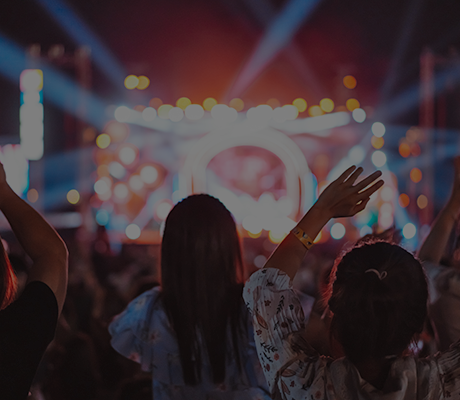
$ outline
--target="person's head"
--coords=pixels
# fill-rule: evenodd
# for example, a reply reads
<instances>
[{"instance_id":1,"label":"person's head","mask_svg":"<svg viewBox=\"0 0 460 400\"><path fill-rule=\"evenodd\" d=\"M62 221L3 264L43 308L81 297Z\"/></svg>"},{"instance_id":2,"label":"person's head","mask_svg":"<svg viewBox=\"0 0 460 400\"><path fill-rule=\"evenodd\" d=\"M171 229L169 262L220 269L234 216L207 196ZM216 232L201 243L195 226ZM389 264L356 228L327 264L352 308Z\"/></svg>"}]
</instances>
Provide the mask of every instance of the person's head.
<instances>
[{"instance_id":1,"label":"person's head","mask_svg":"<svg viewBox=\"0 0 460 400\"><path fill-rule=\"evenodd\" d=\"M7 253L3 244L3 240L0 239L0 310L6 308L14 299L16 295L17 289L17 279L8 257Z\"/></svg>"},{"instance_id":2,"label":"person's head","mask_svg":"<svg viewBox=\"0 0 460 400\"><path fill-rule=\"evenodd\" d=\"M239 238L232 215L222 203L214 197L204 194L189 196L174 206L166 220L161 249L161 274L163 302L178 339L182 366L186 383L194 384L200 381L201 359L201 347L196 335L197 330L201 333L212 366L214 382L220 382L224 379L226 353L225 346L228 324L232 327L234 347L237 346L236 338L241 304L241 286L238 285L243 277L243 270Z\"/></svg>"},{"instance_id":3,"label":"person's head","mask_svg":"<svg viewBox=\"0 0 460 400\"><path fill-rule=\"evenodd\" d=\"M375 241L367 243L361 243L336 260L332 273L326 298L333 315L331 323L331 336L340 343L346 356L354 363L371 360L377 360L400 355L406 350L414 335L422 331L427 312L427 302L428 294L426 278L420 262L411 254L397 245L382 241Z\"/></svg>"}]
</instances>

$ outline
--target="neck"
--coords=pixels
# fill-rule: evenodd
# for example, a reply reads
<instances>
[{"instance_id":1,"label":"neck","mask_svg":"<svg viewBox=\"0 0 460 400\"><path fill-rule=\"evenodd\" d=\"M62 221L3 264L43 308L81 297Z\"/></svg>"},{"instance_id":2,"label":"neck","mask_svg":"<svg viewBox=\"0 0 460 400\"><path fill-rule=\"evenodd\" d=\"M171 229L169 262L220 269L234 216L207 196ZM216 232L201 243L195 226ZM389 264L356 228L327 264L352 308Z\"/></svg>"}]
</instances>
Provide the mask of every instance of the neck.
<instances>
[{"instance_id":1,"label":"neck","mask_svg":"<svg viewBox=\"0 0 460 400\"><path fill-rule=\"evenodd\" d=\"M391 366L393 359L382 359L380 360L368 360L360 362L354 364L363 379L371 384L378 389L382 389L388 376Z\"/></svg>"}]
</instances>

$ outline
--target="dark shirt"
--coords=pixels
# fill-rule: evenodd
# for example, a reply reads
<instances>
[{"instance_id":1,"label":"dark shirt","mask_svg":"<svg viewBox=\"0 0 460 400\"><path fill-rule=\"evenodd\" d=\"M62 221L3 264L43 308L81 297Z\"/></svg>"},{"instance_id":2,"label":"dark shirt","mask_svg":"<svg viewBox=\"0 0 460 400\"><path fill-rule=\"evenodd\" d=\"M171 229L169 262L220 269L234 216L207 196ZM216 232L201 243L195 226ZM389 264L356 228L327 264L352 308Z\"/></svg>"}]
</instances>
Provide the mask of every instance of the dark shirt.
<instances>
[{"instance_id":1,"label":"dark shirt","mask_svg":"<svg viewBox=\"0 0 460 400\"><path fill-rule=\"evenodd\" d=\"M37 280L28 284L19 298L4 310L0 311L0 400L22 400L27 398L32 381L43 354L54 337L58 315L58 307L54 292L44 283Z\"/></svg>"}]
</instances>

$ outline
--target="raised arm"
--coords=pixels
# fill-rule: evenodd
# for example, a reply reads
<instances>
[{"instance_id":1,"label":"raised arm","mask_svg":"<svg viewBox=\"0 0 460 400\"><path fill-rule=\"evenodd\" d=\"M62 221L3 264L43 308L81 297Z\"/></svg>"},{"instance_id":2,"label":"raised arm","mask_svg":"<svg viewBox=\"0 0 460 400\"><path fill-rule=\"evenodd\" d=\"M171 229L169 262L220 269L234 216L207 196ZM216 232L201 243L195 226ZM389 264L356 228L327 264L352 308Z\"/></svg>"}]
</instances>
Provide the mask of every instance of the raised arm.
<instances>
[{"instance_id":1,"label":"raised arm","mask_svg":"<svg viewBox=\"0 0 460 400\"><path fill-rule=\"evenodd\" d=\"M55 294L60 312L62 308L65 298L67 285L67 263L68 255L66 246L60 237L52 227L45 221L41 215L17 195L13 191L6 181L4 169L2 164L0 164L0 209L7 219L15 235L25 251L33 261L33 265L30 271L28 281L41 281L47 284Z\"/></svg>"},{"instance_id":2,"label":"raised arm","mask_svg":"<svg viewBox=\"0 0 460 400\"><path fill-rule=\"evenodd\" d=\"M451 233L460 215L460 157L458 156L454 158L454 178L452 190L450 197L447 203L435 220L428 235L421 246L418 256L422 261L428 261L437 264L439 264L443 255Z\"/></svg>"},{"instance_id":3,"label":"raised arm","mask_svg":"<svg viewBox=\"0 0 460 400\"><path fill-rule=\"evenodd\" d=\"M355 185L355 182L364 169L353 166L348 169L336 180L329 185L322 193L317 201L299 222L297 227L310 237L312 242L324 226L331 218L346 217L350 217L363 210L367 204L371 195L385 183L381 180L376 181L381 175L380 171L375 172ZM276 249L267 261L264 267L275 267L287 273L292 279L296 274L307 251L308 250L291 231Z\"/></svg>"}]
</instances>

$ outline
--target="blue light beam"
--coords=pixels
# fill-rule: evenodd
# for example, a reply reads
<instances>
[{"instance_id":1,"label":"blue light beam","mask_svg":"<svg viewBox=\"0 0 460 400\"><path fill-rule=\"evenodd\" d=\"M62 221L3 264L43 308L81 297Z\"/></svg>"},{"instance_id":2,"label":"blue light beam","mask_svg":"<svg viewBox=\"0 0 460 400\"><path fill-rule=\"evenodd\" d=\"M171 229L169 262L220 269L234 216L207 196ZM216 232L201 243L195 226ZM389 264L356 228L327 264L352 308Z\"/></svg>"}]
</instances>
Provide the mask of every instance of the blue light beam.
<instances>
[{"instance_id":1,"label":"blue light beam","mask_svg":"<svg viewBox=\"0 0 460 400\"><path fill-rule=\"evenodd\" d=\"M302 24L313 11L319 2L319 0L290 0L271 25L267 30L263 38L261 39L251 57L239 75L230 92L230 97L236 97L240 95L258 75L261 71L291 40Z\"/></svg>"},{"instance_id":2,"label":"blue light beam","mask_svg":"<svg viewBox=\"0 0 460 400\"><path fill-rule=\"evenodd\" d=\"M80 45L87 45L91 47L92 51L92 57L96 65L117 85L123 84L126 74L124 69L111 53L102 43L85 23L76 14L71 8L62 1L56 0L36 0L37 3L44 8L73 40Z\"/></svg>"}]
</instances>

